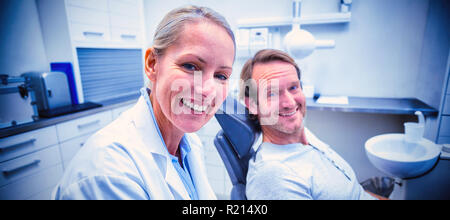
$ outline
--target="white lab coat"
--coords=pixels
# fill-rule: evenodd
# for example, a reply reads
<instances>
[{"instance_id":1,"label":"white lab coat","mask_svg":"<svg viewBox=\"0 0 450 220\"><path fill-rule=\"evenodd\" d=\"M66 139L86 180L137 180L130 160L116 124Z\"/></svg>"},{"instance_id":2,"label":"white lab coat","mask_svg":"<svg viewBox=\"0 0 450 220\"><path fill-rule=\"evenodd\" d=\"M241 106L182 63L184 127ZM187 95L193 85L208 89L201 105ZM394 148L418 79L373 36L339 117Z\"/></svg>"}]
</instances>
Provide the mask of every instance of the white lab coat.
<instances>
[{"instance_id":1,"label":"white lab coat","mask_svg":"<svg viewBox=\"0 0 450 220\"><path fill-rule=\"evenodd\" d=\"M136 105L124 113L115 121L91 137L72 161L60 182L53 193L53 199L152 199L157 200L190 199L189 195L177 172L174 167L169 154L158 133L156 125L144 96L140 97ZM194 134L185 134L192 150L187 156L193 182L198 194L199 199L206 200L217 199L207 179L203 158L201 140Z\"/></svg>"}]
</instances>

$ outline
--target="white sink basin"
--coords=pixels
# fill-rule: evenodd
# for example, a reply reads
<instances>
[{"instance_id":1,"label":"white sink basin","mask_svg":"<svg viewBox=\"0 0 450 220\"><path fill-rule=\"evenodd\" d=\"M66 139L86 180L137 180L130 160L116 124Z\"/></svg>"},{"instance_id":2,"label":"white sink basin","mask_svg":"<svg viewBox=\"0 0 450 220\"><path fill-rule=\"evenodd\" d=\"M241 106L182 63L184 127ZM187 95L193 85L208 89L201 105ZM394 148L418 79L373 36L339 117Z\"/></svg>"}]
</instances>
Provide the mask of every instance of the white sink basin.
<instances>
[{"instance_id":1,"label":"white sink basin","mask_svg":"<svg viewBox=\"0 0 450 220\"><path fill-rule=\"evenodd\" d=\"M424 138L420 141L416 143L409 143L404 141L404 134L385 134L370 138L365 144L366 153L371 163L380 170L395 177L404 178L410 178L419 176L427 172L434 166L441 152L441 146L434 143Z\"/></svg>"}]
</instances>

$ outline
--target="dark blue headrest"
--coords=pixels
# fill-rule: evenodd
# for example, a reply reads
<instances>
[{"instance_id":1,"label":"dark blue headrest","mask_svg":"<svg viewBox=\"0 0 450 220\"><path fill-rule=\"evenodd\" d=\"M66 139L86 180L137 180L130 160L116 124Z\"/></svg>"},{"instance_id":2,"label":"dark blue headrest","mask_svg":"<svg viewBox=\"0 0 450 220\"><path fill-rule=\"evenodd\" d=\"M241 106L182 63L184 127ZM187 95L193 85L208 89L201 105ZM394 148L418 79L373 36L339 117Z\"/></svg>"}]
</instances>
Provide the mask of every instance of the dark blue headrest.
<instances>
[{"instance_id":1,"label":"dark blue headrest","mask_svg":"<svg viewBox=\"0 0 450 220\"><path fill-rule=\"evenodd\" d=\"M259 137L261 129L258 123L248 118L248 111L246 107L240 103L234 98L229 95L221 107L217 112L215 116L221 127L224 133L233 146L235 151L241 159L247 155L256 139Z\"/></svg>"}]
</instances>

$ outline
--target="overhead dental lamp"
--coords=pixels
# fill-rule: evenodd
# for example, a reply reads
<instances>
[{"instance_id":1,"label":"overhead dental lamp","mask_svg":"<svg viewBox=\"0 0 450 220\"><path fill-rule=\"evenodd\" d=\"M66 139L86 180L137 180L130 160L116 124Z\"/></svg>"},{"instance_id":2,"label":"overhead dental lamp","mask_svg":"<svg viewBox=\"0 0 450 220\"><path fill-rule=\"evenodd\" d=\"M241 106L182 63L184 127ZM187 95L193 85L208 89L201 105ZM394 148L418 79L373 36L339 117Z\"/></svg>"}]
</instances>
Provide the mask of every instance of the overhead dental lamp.
<instances>
[{"instance_id":1,"label":"overhead dental lamp","mask_svg":"<svg viewBox=\"0 0 450 220\"><path fill-rule=\"evenodd\" d=\"M314 36L309 32L300 28L301 20L301 6L302 0L293 0L293 15L292 30L285 36L283 44L287 52L296 59L302 59L312 54L315 49L330 49L335 47L335 40L316 40Z\"/></svg>"}]
</instances>

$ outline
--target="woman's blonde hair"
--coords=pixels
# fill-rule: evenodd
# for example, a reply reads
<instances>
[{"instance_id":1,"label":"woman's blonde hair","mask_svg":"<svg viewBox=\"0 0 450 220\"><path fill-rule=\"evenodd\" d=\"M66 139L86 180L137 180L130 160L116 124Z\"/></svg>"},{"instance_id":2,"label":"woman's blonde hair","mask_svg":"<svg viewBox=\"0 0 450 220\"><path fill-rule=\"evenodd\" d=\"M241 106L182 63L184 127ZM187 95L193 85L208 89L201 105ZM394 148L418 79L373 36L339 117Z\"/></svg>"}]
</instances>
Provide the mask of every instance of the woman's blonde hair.
<instances>
[{"instance_id":1,"label":"woman's blonde hair","mask_svg":"<svg viewBox=\"0 0 450 220\"><path fill-rule=\"evenodd\" d=\"M186 23L195 22L200 20L205 19L214 23L224 28L231 38L234 44L235 49L236 47L235 38L230 26L224 17L215 11L209 8L191 5L175 9L169 12L158 25L154 36L153 45L156 55L160 55L164 54L165 50L176 42L180 36L184 26Z\"/></svg>"}]
</instances>

